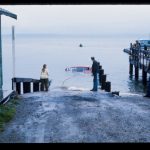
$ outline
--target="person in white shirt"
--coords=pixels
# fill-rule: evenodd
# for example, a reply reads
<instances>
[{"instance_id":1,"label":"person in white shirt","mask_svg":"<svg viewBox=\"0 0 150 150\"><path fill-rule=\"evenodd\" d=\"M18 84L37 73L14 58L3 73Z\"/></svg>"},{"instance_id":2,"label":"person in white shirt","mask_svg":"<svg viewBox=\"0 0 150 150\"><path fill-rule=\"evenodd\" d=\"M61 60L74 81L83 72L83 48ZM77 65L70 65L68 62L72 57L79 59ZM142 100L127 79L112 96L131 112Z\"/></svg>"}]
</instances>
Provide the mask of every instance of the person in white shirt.
<instances>
[{"instance_id":1,"label":"person in white shirt","mask_svg":"<svg viewBox=\"0 0 150 150\"><path fill-rule=\"evenodd\" d=\"M44 64L42 69L41 72L40 78L41 82L41 91L46 91L44 90L48 91L48 86L49 88L48 84L49 80L49 75L48 71L47 66L48 65Z\"/></svg>"}]
</instances>

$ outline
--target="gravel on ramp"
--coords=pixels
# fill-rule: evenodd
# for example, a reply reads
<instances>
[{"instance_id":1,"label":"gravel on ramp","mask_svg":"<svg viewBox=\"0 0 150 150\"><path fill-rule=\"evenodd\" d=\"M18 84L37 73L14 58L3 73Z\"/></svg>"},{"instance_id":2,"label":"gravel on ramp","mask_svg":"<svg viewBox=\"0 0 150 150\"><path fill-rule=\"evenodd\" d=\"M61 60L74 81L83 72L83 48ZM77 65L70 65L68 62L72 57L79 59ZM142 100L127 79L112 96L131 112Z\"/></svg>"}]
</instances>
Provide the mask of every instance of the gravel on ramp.
<instances>
[{"instance_id":1,"label":"gravel on ramp","mask_svg":"<svg viewBox=\"0 0 150 150\"><path fill-rule=\"evenodd\" d=\"M62 143L67 142L71 143L110 142L150 142L150 99L136 94L128 94L122 93L121 96L113 96L109 93L101 91L96 92L92 92L87 90L69 90L65 89L57 90L58 89L47 92L40 92L27 94L23 94L19 104L17 107L17 112L14 118L10 122L6 124L4 131L0 133L0 142L3 143Z\"/></svg>"}]
</instances>

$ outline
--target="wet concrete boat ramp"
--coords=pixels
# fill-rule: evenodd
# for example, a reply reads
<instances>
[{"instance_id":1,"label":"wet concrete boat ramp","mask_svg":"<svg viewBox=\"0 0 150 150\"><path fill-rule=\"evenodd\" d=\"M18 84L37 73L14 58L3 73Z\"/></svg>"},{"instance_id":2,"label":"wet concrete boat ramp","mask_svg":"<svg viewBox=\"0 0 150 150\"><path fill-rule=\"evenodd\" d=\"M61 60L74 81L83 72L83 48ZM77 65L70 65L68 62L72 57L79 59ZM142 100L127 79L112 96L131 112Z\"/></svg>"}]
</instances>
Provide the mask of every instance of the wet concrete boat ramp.
<instances>
[{"instance_id":1,"label":"wet concrete boat ramp","mask_svg":"<svg viewBox=\"0 0 150 150\"><path fill-rule=\"evenodd\" d=\"M3 143L70 143L111 142L150 142L150 99L137 94L121 93L120 92L120 96L113 96L109 93L104 91L92 92L87 89L75 88L58 88L52 89L48 92L38 92L26 94L21 95L21 99L19 101L19 105L17 105L17 111L15 117L5 126L5 130L0 133L0 142Z\"/></svg>"}]
</instances>

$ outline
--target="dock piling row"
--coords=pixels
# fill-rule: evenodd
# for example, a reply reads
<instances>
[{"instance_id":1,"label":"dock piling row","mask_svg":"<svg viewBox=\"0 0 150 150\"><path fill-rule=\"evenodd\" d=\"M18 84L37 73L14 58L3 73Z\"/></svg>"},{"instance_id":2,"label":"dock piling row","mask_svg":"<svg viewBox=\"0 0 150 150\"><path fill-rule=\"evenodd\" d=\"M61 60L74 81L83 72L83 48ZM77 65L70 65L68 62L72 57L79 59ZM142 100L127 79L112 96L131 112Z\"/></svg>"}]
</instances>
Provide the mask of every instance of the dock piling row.
<instances>
[{"instance_id":1,"label":"dock piling row","mask_svg":"<svg viewBox=\"0 0 150 150\"><path fill-rule=\"evenodd\" d=\"M131 48L122 50L127 53L128 55L129 53L129 72L130 76L133 76L133 71L134 73L135 79L135 80L139 80L139 72L141 68L142 70L142 82L144 86L147 86L147 95L149 95L150 97L150 83L149 83L150 81L147 80L147 74L149 74L150 72L150 47L146 46L147 45L142 46L137 40L135 44L130 43L130 47ZM134 72L133 69L134 67Z\"/></svg>"},{"instance_id":2,"label":"dock piling row","mask_svg":"<svg viewBox=\"0 0 150 150\"><path fill-rule=\"evenodd\" d=\"M36 92L37 92L41 91L40 84L40 80L28 78L13 78L12 81L12 90L16 91L19 95L22 94L26 93L30 93L31 91ZM15 84L16 86L13 85Z\"/></svg>"},{"instance_id":3,"label":"dock piling row","mask_svg":"<svg viewBox=\"0 0 150 150\"><path fill-rule=\"evenodd\" d=\"M111 82L107 81L106 80L107 76L108 75L104 74L104 69L102 69L102 67L99 63L99 85L101 86L101 90L105 90L107 92L111 92Z\"/></svg>"}]
</instances>

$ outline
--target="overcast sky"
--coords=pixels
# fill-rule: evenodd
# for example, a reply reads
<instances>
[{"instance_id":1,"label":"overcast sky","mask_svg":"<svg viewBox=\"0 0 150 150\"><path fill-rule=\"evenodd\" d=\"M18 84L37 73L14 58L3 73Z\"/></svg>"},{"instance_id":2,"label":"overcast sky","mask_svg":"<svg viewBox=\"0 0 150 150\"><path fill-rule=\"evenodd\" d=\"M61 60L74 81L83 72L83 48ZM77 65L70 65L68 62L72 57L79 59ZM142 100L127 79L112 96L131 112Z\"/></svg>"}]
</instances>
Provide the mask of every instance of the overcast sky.
<instances>
[{"instance_id":1,"label":"overcast sky","mask_svg":"<svg viewBox=\"0 0 150 150\"><path fill-rule=\"evenodd\" d=\"M18 19L16 20L6 16L2 16L2 33L11 33L11 26L15 24L16 33L37 33L60 34L94 34L98 35L109 34L141 34L150 35L150 5L1 5L0 7L9 11L13 13L17 14Z\"/></svg>"}]
</instances>

